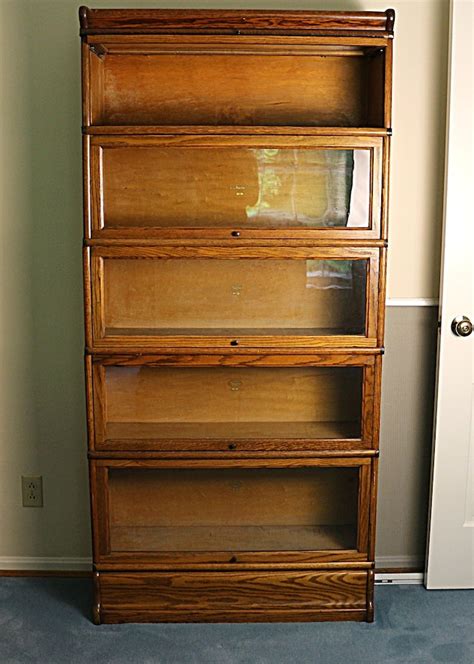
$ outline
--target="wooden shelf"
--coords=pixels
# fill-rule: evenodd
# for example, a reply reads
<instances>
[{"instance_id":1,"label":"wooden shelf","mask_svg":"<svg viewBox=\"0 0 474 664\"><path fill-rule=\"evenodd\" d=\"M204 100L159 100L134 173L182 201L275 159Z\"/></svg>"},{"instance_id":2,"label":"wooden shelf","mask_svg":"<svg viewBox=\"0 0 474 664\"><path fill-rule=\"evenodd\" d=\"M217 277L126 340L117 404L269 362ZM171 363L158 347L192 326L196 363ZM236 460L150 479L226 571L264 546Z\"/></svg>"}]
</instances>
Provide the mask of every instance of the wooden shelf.
<instances>
[{"instance_id":1,"label":"wooden shelf","mask_svg":"<svg viewBox=\"0 0 474 664\"><path fill-rule=\"evenodd\" d=\"M356 527L352 525L333 526L329 525L317 526L297 525L293 526L198 526L154 527L112 526L110 530L111 545L116 552L134 551L140 552L153 551L251 551L346 550L355 549L357 533Z\"/></svg>"},{"instance_id":2,"label":"wooden shelf","mask_svg":"<svg viewBox=\"0 0 474 664\"><path fill-rule=\"evenodd\" d=\"M288 439L355 439L360 437L360 423L356 422L238 422L108 422L106 426L106 439L125 442L131 440L190 439L246 439L265 438Z\"/></svg>"},{"instance_id":3,"label":"wooden shelf","mask_svg":"<svg viewBox=\"0 0 474 664\"><path fill-rule=\"evenodd\" d=\"M268 336L272 337L301 336L308 337L346 335L362 336L360 331L354 331L353 329L335 328L220 328L151 328L107 327L105 330L105 336L144 336L149 337L172 336L196 336L205 337L206 335L230 337L234 338L248 336Z\"/></svg>"}]
</instances>

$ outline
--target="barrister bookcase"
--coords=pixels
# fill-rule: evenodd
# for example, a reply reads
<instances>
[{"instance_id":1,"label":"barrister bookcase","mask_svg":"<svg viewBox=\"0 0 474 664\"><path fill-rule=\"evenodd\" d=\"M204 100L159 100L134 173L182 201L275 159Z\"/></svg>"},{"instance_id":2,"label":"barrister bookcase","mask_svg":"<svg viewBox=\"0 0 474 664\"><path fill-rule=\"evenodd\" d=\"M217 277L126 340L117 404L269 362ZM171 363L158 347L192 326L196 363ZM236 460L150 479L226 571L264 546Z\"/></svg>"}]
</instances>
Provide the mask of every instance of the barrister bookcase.
<instances>
[{"instance_id":1,"label":"barrister bookcase","mask_svg":"<svg viewBox=\"0 0 474 664\"><path fill-rule=\"evenodd\" d=\"M82 47L84 209L84 260L87 404L95 593L94 622L373 620L374 553L381 372L383 345L394 10L379 12L242 11L88 9L80 8Z\"/></svg>"}]
</instances>

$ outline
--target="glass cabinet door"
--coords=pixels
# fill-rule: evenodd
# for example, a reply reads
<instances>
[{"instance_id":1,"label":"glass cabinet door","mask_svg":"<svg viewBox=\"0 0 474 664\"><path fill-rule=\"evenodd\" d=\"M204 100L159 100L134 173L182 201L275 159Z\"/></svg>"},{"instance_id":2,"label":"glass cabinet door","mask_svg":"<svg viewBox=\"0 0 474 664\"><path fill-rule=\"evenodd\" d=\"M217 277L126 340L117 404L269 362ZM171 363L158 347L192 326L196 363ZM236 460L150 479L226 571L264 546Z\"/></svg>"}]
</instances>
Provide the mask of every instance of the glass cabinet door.
<instances>
[{"instance_id":1,"label":"glass cabinet door","mask_svg":"<svg viewBox=\"0 0 474 664\"><path fill-rule=\"evenodd\" d=\"M187 556L200 555L202 559L217 560L222 556L228 561L262 560L275 555L296 560L303 552L316 552L330 560L332 555L350 551L355 558L367 554L367 525L359 522L359 513L368 497L370 459L349 459L334 463L330 460L309 461L309 467L280 467L269 461L269 467L213 467L212 462L202 467L190 467L184 462L175 462L169 467L158 462L127 462L127 466L113 461L99 462L95 475L97 497L107 504L107 541L100 541L103 554L119 559L133 556L134 561L159 559L169 553L181 552L183 561Z\"/></svg>"},{"instance_id":2,"label":"glass cabinet door","mask_svg":"<svg viewBox=\"0 0 474 664\"><path fill-rule=\"evenodd\" d=\"M334 250L273 250L267 258L267 252L255 250L242 254L242 260L231 250L213 248L196 253L194 249L175 250L143 249L110 249L95 250L93 261L93 283L96 311L99 315L95 322L95 344L125 345L150 346L196 345L202 346L245 347L286 344L300 346L339 345L375 346L377 256L377 250L345 250L345 254Z\"/></svg>"},{"instance_id":3,"label":"glass cabinet door","mask_svg":"<svg viewBox=\"0 0 474 664\"><path fill-rule=\"evenodd\" d=\"M315 230L334 237L380 237L381 138L330 138L305 136L293 139L272 136L256 138L240 137L234 142L217 137L198 137L176 143L162 137L125 138L118 143L113 137L92 137L92 162L96 190L92 194L94 235L147 236L155 232L163 236L179 229L183 234L196 233L222 237L245 237L272 236L310 236Z\"/></svg>"},{"instance_id":4,"label":"glass cabinet door","mask_svg":"<svg viewBox=\"0 0 474 664\"><path fill-rule=\"evenodd\" d=\"M160 365L160 358L147 357L148 363L137 364L133 356L95 360L93 379L95 410L95 449L124 450L228 450L241 450L345 448L349 449L369 447L371 443L372 411L364 407L363 394L368 404L372 402L374 357L369 355L353 360L354 364L339 365L340 358L326 355L318 366L252 366L252 360L239 366ZM312 355L302 361L319 362Z\"/></svg>"}]
</instances>

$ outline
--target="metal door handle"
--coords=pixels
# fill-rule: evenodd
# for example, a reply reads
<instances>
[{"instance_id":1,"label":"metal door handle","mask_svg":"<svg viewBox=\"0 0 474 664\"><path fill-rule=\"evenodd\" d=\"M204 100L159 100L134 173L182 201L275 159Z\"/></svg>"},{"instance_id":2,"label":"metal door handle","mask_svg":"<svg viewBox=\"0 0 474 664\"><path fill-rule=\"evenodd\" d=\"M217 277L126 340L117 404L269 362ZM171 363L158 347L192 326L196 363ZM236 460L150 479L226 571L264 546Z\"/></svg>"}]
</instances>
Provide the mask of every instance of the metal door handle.
<instances>
[{"instance_id":1,"label":"metal door handle","mask_svg":"<svg viewBox=\"0 0 474 664\"><path fill-rule=\"evenodd\" d=\"M452 322L451 327L452 331L456 336L465 337L469 336L472 333L473 327L471 320L465 316L457 316Z\"/></svg>"}]
</instances>

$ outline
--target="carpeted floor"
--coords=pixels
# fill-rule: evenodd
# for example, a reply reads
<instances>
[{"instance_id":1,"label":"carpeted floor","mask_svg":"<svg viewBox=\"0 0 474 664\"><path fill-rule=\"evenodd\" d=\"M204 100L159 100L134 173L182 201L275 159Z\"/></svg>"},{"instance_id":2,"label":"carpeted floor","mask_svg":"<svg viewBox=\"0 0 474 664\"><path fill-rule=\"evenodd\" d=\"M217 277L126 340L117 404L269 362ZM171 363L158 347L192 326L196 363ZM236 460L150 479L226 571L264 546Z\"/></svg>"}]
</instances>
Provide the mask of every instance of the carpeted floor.
<instances>
[{"instance_id":1,"label":"carpeted floor","mask_svg":"<svg viewBox=\"0 0 474 664\"><path fill-rule=\"evenodd\" d=\"M94 626L89 619L91 600L90 581L82 579L31 578L0 578L0 664L44 664L287 664L418 664L441 663L474 664L474 591L425 591L421 586L378 586L376 590L376 624L360 623L210 624L177 624Z\"/></svg>"}]
</instances>

